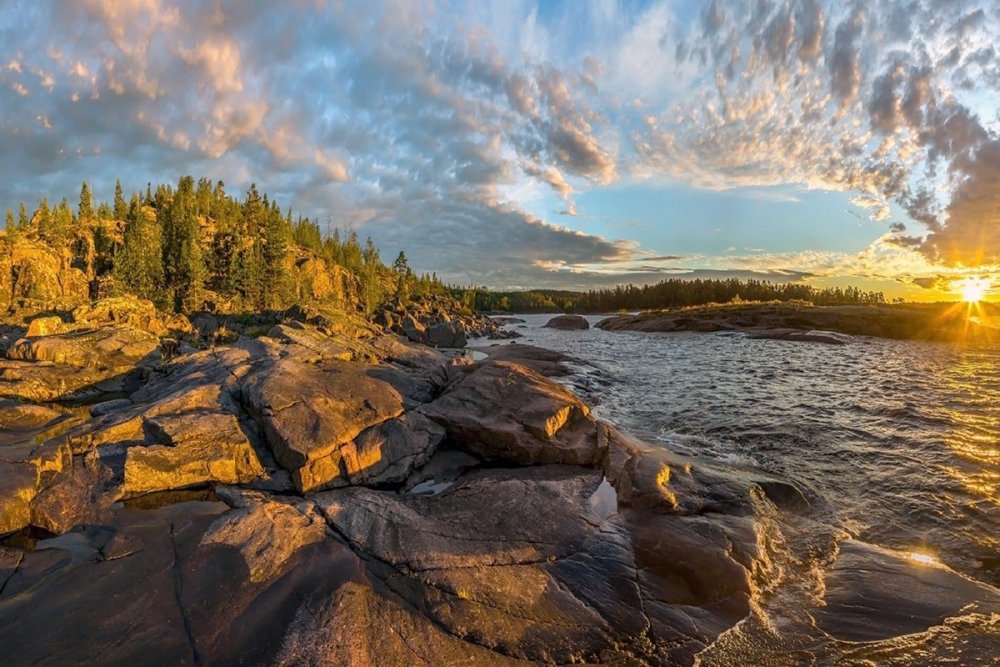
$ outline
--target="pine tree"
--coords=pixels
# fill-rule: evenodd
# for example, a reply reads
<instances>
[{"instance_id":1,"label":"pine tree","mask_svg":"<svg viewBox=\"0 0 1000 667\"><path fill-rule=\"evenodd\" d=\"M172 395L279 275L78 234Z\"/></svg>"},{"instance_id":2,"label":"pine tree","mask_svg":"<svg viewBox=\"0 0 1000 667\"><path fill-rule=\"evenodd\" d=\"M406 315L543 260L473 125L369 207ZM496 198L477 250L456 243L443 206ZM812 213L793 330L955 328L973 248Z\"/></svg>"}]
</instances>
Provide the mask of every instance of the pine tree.
<instances>
[{"instance_id":1,"label":"pine tree","mask_svg":"<svg viewBox=\"0 0 1000 667\"><path fill-rule=\"evenodd\" d=\"M18 224L18 228L23 231L28 229L30 225L30 220L27 214L26 207L23 201L19 202Z\"/></svg>"},{"instance_id":2,"label":"pine tree","mask_svg":"<svg viewBox=\"0 0 1000 667\"><path fill-rule=\"evenodd\" d=\"M396 286L397 298L400 303L405 305L409 301L410 289L410 280L411 272L404 252L401 250L393 264L393 268L396 274Z\"/></svg>"},{"instance_id":3,"label":"pine tree","mask_svg":"<svg viewBox=\"0 0 1000 667\"><path fill-rule=\"evenodd\" d=\"M5 223L6 229L7 234L9 235L16 231L16 229L12 210L9 208L7 208L6 213Z\"/></svg>"}]
</instances>

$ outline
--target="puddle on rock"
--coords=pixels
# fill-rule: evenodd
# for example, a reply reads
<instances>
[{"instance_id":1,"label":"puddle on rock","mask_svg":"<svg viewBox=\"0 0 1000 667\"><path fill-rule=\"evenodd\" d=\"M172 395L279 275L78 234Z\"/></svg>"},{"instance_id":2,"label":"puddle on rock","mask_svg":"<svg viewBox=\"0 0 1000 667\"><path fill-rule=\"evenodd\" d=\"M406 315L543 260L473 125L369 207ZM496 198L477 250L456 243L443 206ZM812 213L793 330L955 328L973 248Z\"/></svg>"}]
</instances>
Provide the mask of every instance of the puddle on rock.
<instances>
[{"instance_id":1,"label":"puddle on rock","mask_svg":"<svg viewBox=\"0 0 1000 667\"><path fill-rule=\"evenodd\" d=\"M412 487L408 493L412 495L436 496L454 485L454 481L442 481L438 482L433 479L429 479L421 482Z\"/></svg>"},{"instance_id":2,"label":"puddle on rock","mask_svg":"<svg viewBox=\"0 0 1000 667\"><path fill-rule=\"evenodd\" d=\"M589 499L589 504L592 512L601 519L605 520L618 513L618 498L617 493L606 477L605 477Z\"/></svg>"}]
</instances>

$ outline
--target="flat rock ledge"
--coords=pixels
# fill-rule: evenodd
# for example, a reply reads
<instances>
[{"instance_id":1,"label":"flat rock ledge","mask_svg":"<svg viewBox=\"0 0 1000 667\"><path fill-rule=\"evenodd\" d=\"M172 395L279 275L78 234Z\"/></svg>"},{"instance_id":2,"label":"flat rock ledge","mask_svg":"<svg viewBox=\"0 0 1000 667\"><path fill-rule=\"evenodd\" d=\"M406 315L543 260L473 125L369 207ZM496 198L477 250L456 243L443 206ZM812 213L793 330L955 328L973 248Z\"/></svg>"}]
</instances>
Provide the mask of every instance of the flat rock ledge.
<instances>
[{"instance_id":1,"label":"flat rock ledge","mask_svg":"<svg viewBox=\"0 0 1000 667\"><path fill-rule=\"evenodd\" d=\"M392 336L346 336L297 323L276 327L267 336L160 359L139 330L75 334L76 353L62 353L61 334L18 343L0 374L0 595L0 655L12 664L245 664L316 665L600 663L639 665L692 664L701 650L749 614L771 540L760 514L804 501L790 485L711 465L641 444L594 417L587 405L555 380L561 356L522 345L477 363ZM65 378L62 393L40 391L37 379ZM52 400L88 395L90 407Z\"/></svg>"}]
</instances>

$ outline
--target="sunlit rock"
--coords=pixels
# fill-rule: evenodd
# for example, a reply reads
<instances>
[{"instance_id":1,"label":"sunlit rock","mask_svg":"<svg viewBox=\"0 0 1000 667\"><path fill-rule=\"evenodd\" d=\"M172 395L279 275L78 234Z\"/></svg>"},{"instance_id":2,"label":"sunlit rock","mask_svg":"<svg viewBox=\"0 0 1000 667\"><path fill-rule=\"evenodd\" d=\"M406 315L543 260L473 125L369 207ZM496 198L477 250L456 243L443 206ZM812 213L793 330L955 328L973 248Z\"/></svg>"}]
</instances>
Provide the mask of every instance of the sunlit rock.
<instances>
[{"instance_id":1,"label":"sunlit rock","mask_svg":"<svg viewBox=\"0 0 1000 667\"><path fill-rule=\"evenodd\" d=\"M148 492L183 488L213 482L232 484L249 483L263 474L263 469L251 444L232 415L219 413L186 413L178 415L153 418L145 422L151 438L164 444L130 447L126 454L123 490L124 495L135 495Z\"/></svg>"},{"instance_id":2,"label":"sunlit rock","mask_svg":"<svg viewBox=\"0 0 1000 667\"><path fill-rule=\"evenodd\" d=\"M567 389L520 365L503 361L481 363L448 388L442 396L421 409L423 413L444 427L450 440L471 453L488 458L503 459L523 464L548 463L596 464L601 458L597 443L596 426L588 407Z\"/></svg>"}]
</instances>

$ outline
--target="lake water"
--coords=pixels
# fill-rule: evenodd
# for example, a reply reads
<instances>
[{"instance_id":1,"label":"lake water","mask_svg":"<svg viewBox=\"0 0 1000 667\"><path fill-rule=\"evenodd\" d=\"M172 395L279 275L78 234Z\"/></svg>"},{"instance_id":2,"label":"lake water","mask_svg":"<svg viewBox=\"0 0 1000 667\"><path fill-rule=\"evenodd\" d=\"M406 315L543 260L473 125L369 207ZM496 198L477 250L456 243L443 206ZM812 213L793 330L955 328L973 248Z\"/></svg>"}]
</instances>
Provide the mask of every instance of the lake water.
<instances>
[{"instance_id":1,"label":"lake water","mask_svg":"<svg viewBox=\"0 0 1000 667\"><path fill-rule=\"evenodd\" d=\"M839 346L692 333L655 334L634 332L562 331L542 327L550 315L527 315L525 324L511 326L525 335L518 341L565 352L587 363L568 382L595 407L596 413L644 440L683 453L766 470L798 484L812 501L808 510L795 516L783 513L776 521L786 553L778 556L784 574L761 599L759 612L704 653L705 664L1000 664L1000 617L986 615L956 616L926 631L887 641L864 644L834 641L801 616L801 608L817 604L824 570L835 560L838 543L847 537L940 563L964 576L994 587L1000 586L1000 350L946 344L859 338L849 345Z\"/></svg>"}]
</instances>

